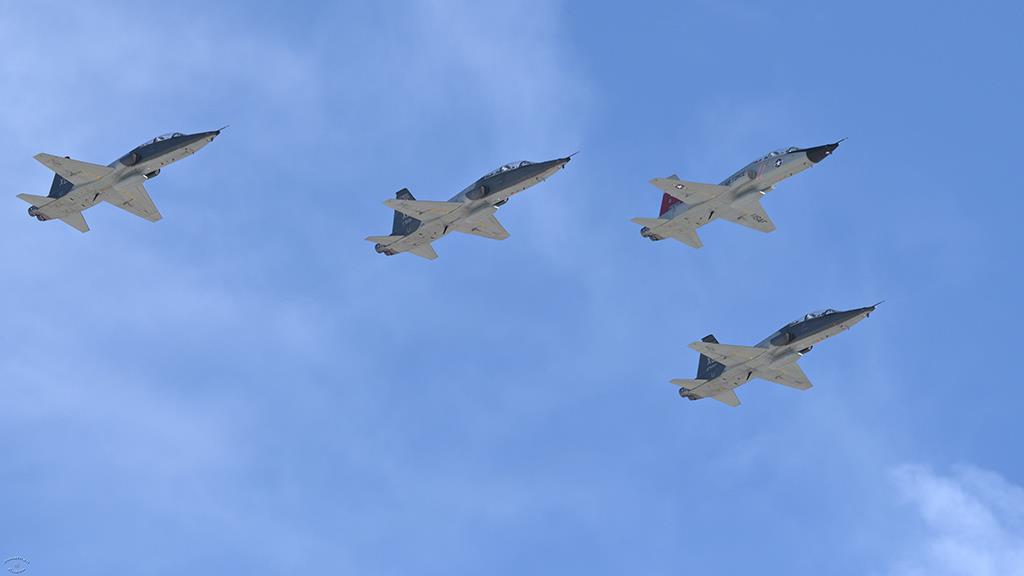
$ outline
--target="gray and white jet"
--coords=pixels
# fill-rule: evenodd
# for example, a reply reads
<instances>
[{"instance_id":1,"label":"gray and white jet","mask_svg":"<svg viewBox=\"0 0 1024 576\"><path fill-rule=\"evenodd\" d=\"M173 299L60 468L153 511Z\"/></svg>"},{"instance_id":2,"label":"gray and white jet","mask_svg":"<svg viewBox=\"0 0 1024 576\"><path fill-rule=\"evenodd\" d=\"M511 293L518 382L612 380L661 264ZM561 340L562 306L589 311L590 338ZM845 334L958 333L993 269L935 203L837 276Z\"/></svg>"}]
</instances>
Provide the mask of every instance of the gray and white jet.
<instances>
[{"instance_id":1,"label":"gray and white jet","mask_svg":"<svg viewBox=\"0 0 1024 576\"><path fill-rule=\"evenodd\" d=\"M672 238L696 248L704 246L695 230L717 218L734 222L764 232L772 232L775 228L759 200L779 182L803 171L826 158L839 146L840 142L808 148L791 147L785 150L774 151L751 163L717 185L680 180L676 175L651 180L652 184L664 191L659 218L635 218L630 221L642 226L641 235L654 241Z\"/></svg>"},{"instance_id":2,"label":"gray and white jet","mask_svg":"<svg viewBox=\"0 0 1024 576\"><path fill-rule=\"evenodd\" d=\"M102 200L152 222L160 220L161 215L144 187L144 182L157 176L162 168L194 153L217 137L223 129L195 134L172 133L159 136L142 144L107 166L99 165L43 153L37 154L34 158L56 173L47 197L28 194L18 194L19 198L31 204L27 213L41 221L58 219L84 233L90 230L82 213Z\"/></svg>"},{"instance_id":3,"label":"gray and white jet","mask_svg":"<svg viewBox=\"0 0 1024 576\"><path fill-rule=\"evenodd\" d=\"M453 231L499 240L507 238L509 234L493 214L514 195L546 179L570 162L570 157L540 162L521 161L504 165L483 176L448 201L417 201L407 188L397 192L396 198L387 200L384 204L395 209L392 234L388 236L370 236L365 239L374 243L376 252L391 256L405 251L430 260L438 256L431 243Z\"/></svg>"},{"instance_id":4,"label":"gray and white jet","mask_svg":"<svg viewBox=\"0 0 1024 576\"><path fill-rule=\"evenodd\" d=\"M670 382L678 386L680 396L693 400L709 397L734 407L739 405L740 401L734 390L754 377L801 390L809 389L812 385L797 363L815 345L849 328L870 315L876 309L877 305L845 311L827 310L810 313L784 326L753 347L719 344L712 334L688 346L701 353L696 379L674 379Z\"/></svg>"}]
</instances>

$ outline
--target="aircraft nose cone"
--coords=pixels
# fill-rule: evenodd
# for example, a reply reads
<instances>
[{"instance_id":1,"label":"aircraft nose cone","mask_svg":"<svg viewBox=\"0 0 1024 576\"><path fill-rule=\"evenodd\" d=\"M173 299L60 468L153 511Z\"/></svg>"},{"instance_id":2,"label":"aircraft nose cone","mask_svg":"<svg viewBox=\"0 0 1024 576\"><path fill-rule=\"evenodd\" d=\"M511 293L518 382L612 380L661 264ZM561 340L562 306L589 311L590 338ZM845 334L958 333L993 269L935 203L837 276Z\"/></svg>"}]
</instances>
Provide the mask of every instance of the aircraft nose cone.
<instances>
[{"instance_id":1,"label":"aircraft nose cone","mask_svg":"<svg viewBox=\"0 0 1024 576\"><path fill-rule=\"evenodd\" d=\"M831 155L834 150L839 147L839 142L836 143L824 145L806 149L805 152L809 160L814 163L818 163Z\"/></svg>"},{"instance_id":2,"label":"aircraft nose cone","mask_svg":"<svg viewBox=\"0 0 1024 576\"><path fill-rule=\"evenodd\" d=\"M215 138L220 135L222 131L230 126L225 125L225 126L215 130L203 133L204 136L208 137L211 141Z\"/></svg>"},{"instance_id":3,"label":"aircraft nose cone","mask_svg":"<svg viewBox=\"0 0 1024 576\"><path fill-rule=\"evenodd\" d=\"M571 157L567 157L546 161L539 164L545 172L553 169L560 169L564 167L571 159Z\"/></svg>"},{"instance_id":4,"label":"aircraft nose cone","mask_svg":"<svg viewBox=\"0 0 1024 576\"><path fill-rule=\"evenodd\" d=\"M876 305L859 308L840 313L837 320L843 323L848 323L851 325L856 323L870 316L874 312L877 305Z\"/></svg>"}]
</instances>

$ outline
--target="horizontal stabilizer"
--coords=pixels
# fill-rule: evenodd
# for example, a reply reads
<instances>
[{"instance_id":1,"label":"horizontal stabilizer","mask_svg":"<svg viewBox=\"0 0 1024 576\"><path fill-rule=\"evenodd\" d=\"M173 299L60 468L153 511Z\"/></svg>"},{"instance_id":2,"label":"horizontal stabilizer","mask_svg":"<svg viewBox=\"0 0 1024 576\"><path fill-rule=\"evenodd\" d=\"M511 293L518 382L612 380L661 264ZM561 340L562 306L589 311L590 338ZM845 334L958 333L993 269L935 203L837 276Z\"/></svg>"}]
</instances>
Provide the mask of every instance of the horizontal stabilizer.
<instances>
[{"instance_id":1,"label":"horizontal stabilizer","mask_svg":"<svg viewBox=\"0 0 1024 576\"><path fill-rule=\"evenodd\" d=\"M700 248L704 245L694 229L689 227L691 223L685 213L672 219L638 217L631 219L631 222L648 228L652 234L665 238L672 238L695 248Z\"/></svg>"},{"instance_id":2,"label":"horizontal stabilizer","mask_svg":"<svg viewBox=\"0 0 1024 576\"><path fill-rule=\"evenodd\" d=\"M56 216L52 214L47 215L45 211L40 212L49 219L57 218L76 229L84 233L89 231L89 227L84 218L81 212L63 210L65 216ZM56 200L52 198L28 194L18 194L17 197L39 208L40 208Z\"/></svg>"},{"instance_id":3,"label":"horizontal stabilizer","mask_svg":"<svg viewBox=\"0 0 1024 576\"><path fill-rule=\"evenodd\" d=\"M62 221L83 233L88 232L89 231L89 227L81 212L71 212L66 215L59 218Z\"/></svg>"},{"instance_id":4,"label":"horizontal stabilizer","mask_svg":"<svg viewBox=\"0 0 1024 576\"><path fill-rule=\"evenodd\" d=\"M437 259L438 255L434 249L433 249L431 244L427 243L416 247L409 250L409 252L426 259L431 260Z\"/></svg>"},{"instance_id":5,"label":"horizontal stabilizer","mask_svg":"<svg viewBox=\"0 0 1024 576\"><path fill-rule=\"evenodd\" d=\"M707 380L699 379L672 379L670 382L675 385L679 386L687 391L691 391L695 390L707 382Z\"/></svg>"},{"instance_id":6,"label":"horizontal stabilizer","mask_svg":"<svg viewBox=\"0 0 1024 576\"><path fill-rule=\"evenodd\" d=\"M18 198L28 203L37 207L42 207L47 204L55 200L54 198L45 197L36 195L22 193L17 195Z\"/></svg>"},{"instance_id":7,"label":"horizontal stabilizer","mask_svg":"<svg viewBox=\"0 0 1024 576\"><path fill-rule=\"evenodd\" d=\"M39 153L34 158L73 184L78 185L96 181L113 172L113 168L43 153Z\"/></svg>"},{"instance_id":8,"label":"horizontal stabilizer","mask_svg":"<svg viewBox=\"0 0 1024 576\"><path fill-rule=\"evenodd\" d=\"M734 390L730 389L710 397L732 407L736 407L740 405L740 400Z\"/></svg>"},{"instance_id":9,"label":"horizontal stabilizer","mask_svg":"<svg viewBox=\"0 0 1024 576\"><path fill-rule=\"evenodd\" d=\"M386 246L404 237L405 236L399 235L392 235L390 236L369 236L364 239L370 242L378 243Z\"/></svg>"},{"instance_id":10,"label":"horizontal stabilizer","mask_svg":"<svg viewBox=\"0 0 1024 576\"><path fill-rule=\"evenodd\" d=\"M704 245L694 229L683 229L673 230L669 236L674 239L697 249L701 248Z\"/></svg>"},{"instance_id":11,"label":"horizontal stabilizer","mask_svg":"<svg viewBox=\"0 0 1024 576\"><path fill-rule=\"evenodd\" d=\"M716 362L729 366L743 363L758 357L766 352L766 348L743 346L729 345L702 341L699 341L688 344L690 348L701 353Z\"/></svg>"},{"instance_id":12,"label":"horizontal stabilizer","mask_svg":"<svg viewBox=\"0 0 1024 576\"><path fill-rule=\"evenodd\" d=\"M729 191L729 187L719 185L686 181L673 177L668 178L655 178L649 182L666 193L689 205L697 204L709 200Z\"/></svg>"},{"instance_id":13,"label":"horizontal stabilizer","mask_svg":"<svg viewBox=\"0 0 1024 576\"><path fill-rule=\"evenodd\" d=\"M631 219L633 223L655 230L659 227L664 225L670 222L670 219L654 218L648 218L639 217Z\"/></svg>"}]
</instances>

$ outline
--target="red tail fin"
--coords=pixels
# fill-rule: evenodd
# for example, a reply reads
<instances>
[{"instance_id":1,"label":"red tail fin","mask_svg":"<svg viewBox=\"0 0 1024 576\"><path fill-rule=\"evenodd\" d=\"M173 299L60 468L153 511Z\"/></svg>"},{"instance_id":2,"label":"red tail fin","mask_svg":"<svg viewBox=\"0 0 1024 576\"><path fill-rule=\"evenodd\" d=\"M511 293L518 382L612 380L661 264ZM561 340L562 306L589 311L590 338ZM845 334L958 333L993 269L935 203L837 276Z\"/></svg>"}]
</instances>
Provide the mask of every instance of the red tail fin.
<instances>
[{"instance_id":1,"label":"red tail fin","mask_svg":"<svg viewBox=\"0 0 1024 576\"><path fill-rule=\"evenodd\" d=\"M663 215L673 207L677 204L683 203L680 200L666 193L664 193L662 201L659 216Z\"/></svg>"}]
</instances>

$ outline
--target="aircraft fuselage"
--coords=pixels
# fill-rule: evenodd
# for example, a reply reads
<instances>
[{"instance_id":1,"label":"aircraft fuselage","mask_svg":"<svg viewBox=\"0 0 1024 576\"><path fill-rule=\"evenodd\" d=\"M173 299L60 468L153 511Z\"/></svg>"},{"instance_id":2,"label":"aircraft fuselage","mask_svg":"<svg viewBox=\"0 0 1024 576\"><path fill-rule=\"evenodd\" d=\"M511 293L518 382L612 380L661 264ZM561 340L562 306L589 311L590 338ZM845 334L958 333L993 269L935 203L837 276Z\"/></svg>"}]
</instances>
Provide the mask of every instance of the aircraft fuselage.
<instances>
[{"instance_id":1,"label":"aircraft fuselage","mask_svg":"<svg viewBox=\"0 0 1024 576\"><path fill-rule=\"evenodd\" d=\"M479 179L454 196L448 201L462 203L459 208L441 217L421 222L415 231L384 247L380 247L378 251L391 255L408 251L420 245L427 244L439 239L452 231L454 223L472 218L480 213L505 204L511 197L543 181L564 167L569 159L563 158L543 162L531 163L507 170L493 172Z\"/></svg>"},{"instance_id":2,"label":"aircraft fuselage","mask_svg":"<svg viewBox=\"0 0 1024 576\"><path fill-rule=\"evenodd\" d=\"M813 317L808 316L801 320L789 324L773 333L754 346L765 349L763 353L753 358L726 366L719 375L707 381L708 388L718 390L731 390L756 377L759 370L777 368L797 361L815 345L848 329L868 316L875 310L874 306L845 311L828 311L824 314ZM679 394L688 398L688 391L681 389Z\"/></svg>"},{"instance_id":3,"label":"aircraft fuselage","mask_svg":"<svg viewBox=\"0 0 1024 576\"><path fill-rule=\"evenodd\" d=\"M219 130L188 135L179 133L164 139L156 139L138 147L106 166L112 170L101 178L74 186L65 180L63 186L58 186L56 190L51 190L51 197L56 199L43 207L31 206L28 211L30 215L42 221L60 217L73 212L80 212L93 206L103 200L103 193L108 190L135 186L159 174L162 168L194 153L212 141L221 132Z\"/></svg>"},{"instance_id":4,"label":"aircraft fuselage","mask_svg":"<svg viewBox=\"0 0 1024 576\"><path fill-rule=\"evenodd\" d=\"M699 209L708 213L701 223L705 224L717 218L716 210L726 206L741 206L746 201L762 197L778 183L809 168L829 154L822 150L835 145L827 145L806 149L790 149L784 152L773 152L745 166L724 180L718 185L728 187L729 191L703 202L692 204L686 204L677 200L659 217L670 220L686 211Z\"/></svg>"}]
</instances>

